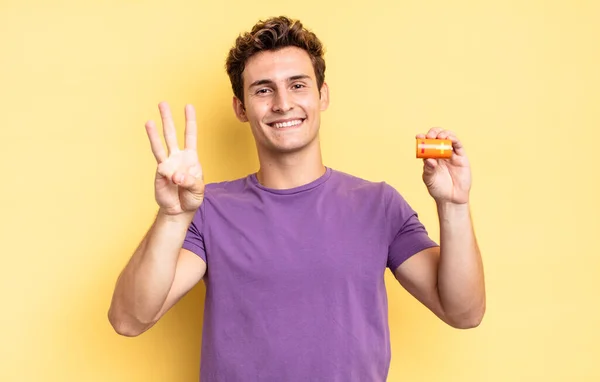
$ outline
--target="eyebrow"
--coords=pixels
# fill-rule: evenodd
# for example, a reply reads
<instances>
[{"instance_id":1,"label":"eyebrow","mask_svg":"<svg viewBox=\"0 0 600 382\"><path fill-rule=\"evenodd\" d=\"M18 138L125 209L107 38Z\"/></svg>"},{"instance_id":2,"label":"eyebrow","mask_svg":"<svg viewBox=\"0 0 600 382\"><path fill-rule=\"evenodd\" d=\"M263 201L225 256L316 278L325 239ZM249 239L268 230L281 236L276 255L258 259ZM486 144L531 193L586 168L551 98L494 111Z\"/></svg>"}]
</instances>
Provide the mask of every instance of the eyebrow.
<instances>
[{"instance_id":1,"label":"eyebrow","mask_svg":"<svg viewBox=\"0 0 600 382\"><path fill-rule=\"evenodd\" d=\"M256 81L251 84L250 84L249 88L253 88L254 87L263 85L272 84L275 82L269 79L262 79ZM310 76L306 75L302 74L304 75L298 75L292 76L287 79L288 82L290 82L303 79L310 79Z\"/></svg>"}]
</instances>

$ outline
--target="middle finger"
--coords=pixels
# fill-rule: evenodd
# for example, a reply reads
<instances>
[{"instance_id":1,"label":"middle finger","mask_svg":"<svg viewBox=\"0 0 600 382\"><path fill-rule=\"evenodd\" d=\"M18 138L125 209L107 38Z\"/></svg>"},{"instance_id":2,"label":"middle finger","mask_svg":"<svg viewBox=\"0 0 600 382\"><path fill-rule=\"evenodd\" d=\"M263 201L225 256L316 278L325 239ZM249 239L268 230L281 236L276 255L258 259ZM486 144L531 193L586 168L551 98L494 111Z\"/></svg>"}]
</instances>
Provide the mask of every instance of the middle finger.
<instances>
[{"instance_id":1,"label":"middle finger","mask_svg":"<svg viewBox=\"0 0 600 382\"><path fill-rule=\"evenodd\" d=\"M160 102L159 107L163 126L163 130L165 141L170 155L173 152L178 151L177 137L175 128L171 112L169 107L166 102Z\"/></svg>"},{"instance_id":2,"label":"middle finger","mask_svg":"<svg viewBox=\"0 0 600 382\"><path fill-rule=\"evenodd\" d=\"M426 138L436 138L437 136L443 129L439 127L432 127L428 132L426 136L428 137Z\"/></svg>"}]
</instances>

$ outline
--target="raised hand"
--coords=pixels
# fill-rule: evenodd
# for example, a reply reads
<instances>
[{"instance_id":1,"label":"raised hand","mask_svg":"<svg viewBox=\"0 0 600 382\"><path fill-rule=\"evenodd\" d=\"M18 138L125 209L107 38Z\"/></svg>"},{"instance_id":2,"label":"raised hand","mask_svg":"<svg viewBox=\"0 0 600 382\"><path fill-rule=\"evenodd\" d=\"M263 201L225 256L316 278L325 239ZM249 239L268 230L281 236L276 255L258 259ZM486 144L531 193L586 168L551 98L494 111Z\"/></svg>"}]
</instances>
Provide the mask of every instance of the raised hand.
<instances>
[{"instance_id":1,"label":"raised hand","mask_svg":"<svg viewBox=\"0 0 600 382\"><path fill-rule=\"evenodd\" d=\"M415 138L429 138L448 139L452 141L453 153L451 157L447 159L424 159L423 173L422 178L431 196L435 199L437 203L446 203L463 204L468 203L471 184L471 176L470 165L463 146L453 132L439 128L431 128L426 135L424 134L418 134Z\"/></svg>"},{"instance_id":2,"label":"raised hand","mask_svg":"<svg viewBox=\"0 0 600 382\"><path fill-rule=\"evenodd\" d=\"M176 132L170 109L166 102L160 102L159 107L162 121L164 137L168 152L164 148L154 121L148 121L145 126L152 150L158 164L155 179L155 198L160 208L165 214L172 215L195 212L203 201L205 188L202 169L198 159L196 148L197 132L196 116L193 106L186 105L185 110L186 124L184 149L180 150L178 146Z\"/></svg>"}]
</instances>

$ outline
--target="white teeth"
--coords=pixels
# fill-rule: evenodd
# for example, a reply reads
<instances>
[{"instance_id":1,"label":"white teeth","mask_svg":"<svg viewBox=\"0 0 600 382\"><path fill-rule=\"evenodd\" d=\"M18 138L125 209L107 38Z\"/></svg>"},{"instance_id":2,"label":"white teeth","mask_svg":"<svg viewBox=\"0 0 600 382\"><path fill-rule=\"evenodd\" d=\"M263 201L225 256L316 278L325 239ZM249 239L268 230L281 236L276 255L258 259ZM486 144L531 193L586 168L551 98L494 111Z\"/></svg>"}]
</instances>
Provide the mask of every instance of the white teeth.
<instances>
[{"instance_id":1,"label":"white teeth","mask_svg":"<svg viewBox=\"0 0 600 382\"><path fill-rule=\"evenodd\" d=\"M278 128L289 127L298 125L302 123L302 120L292 120L294 121L289 121L281 123L276 123L272 125L276 128Z\"/></svg>"}]
</instances>

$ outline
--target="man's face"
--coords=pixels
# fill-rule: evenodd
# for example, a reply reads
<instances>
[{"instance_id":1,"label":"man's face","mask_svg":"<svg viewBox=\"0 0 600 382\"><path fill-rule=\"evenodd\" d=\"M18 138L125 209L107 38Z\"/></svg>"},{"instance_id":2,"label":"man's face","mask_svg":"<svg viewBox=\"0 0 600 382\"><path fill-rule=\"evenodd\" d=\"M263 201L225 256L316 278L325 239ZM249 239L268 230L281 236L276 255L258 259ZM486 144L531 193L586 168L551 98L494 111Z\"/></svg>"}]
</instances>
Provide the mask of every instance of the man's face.
<instances>
[{"instance_id":1,"label":"man's face","mask_svg":"<svg viewBox=\"0 0 600 382\"><path fill-rule=\"evenodd\" d=\"M302 149L316 141L320 124L320 112L328 107L328 97L327 84L322 89L318 89L315 73L310 57L304 50L294 47L287 47L276 51L264 51L250 58L247 62L243 73L244 93L244 105L234 97L234 108L239 119L243 122L249 122L259 150L266 150L276 153L294 152Z\"/></svg>"}]
</instances>

